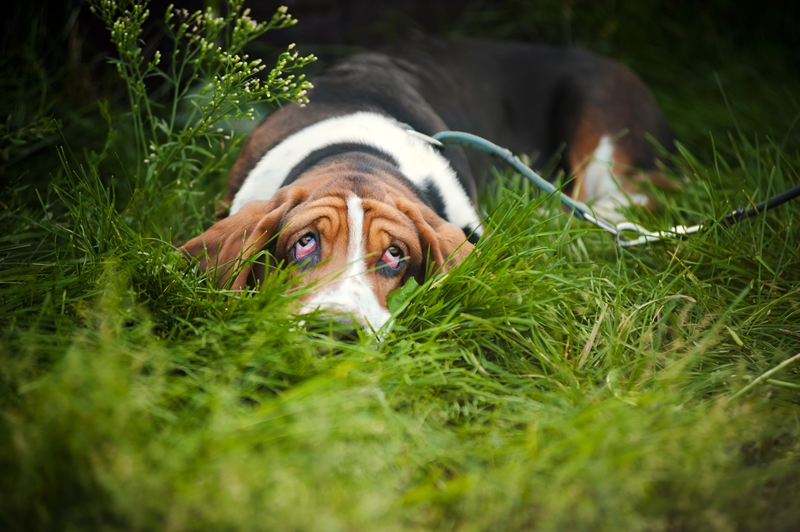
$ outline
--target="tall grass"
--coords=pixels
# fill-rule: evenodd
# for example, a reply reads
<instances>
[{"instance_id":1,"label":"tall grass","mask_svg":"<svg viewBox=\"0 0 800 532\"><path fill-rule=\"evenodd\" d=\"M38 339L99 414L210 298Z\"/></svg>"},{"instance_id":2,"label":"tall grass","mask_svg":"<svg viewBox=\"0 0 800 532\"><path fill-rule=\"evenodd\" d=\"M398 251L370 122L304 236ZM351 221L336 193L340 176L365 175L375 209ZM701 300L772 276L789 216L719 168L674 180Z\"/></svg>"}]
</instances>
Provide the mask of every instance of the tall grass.
<instances>
[{"instance_id":1,"label":"tall grass","mask_svg":"<svg viewBox=\"0 0 800 532\"><path fill-rule=\"evenodd\" d=\"M79 139L63 138L51 157L50 184L31 196L21 179L3 192L0 351L0 527L5 530L95 529L400 530L697 530L790 530L799 526L800 420L800 319L800 207L795 203L733 226L715 222L702 234L638 249L621 249L606 235L562 214L552 198L541 197L512 173L502 173L483 201L491 234L461 266L396 299L396 324L381 340L364 333L346 342L337 340L336 325L316 316L305 329L294 314L298 295L286 271L269 277L261 289L244 297L208 286L173 248L209 223L238 141L212 128L207 139L174 152L186 165L149 173L140 153L119 139L131 132L168 150L175 137L149 129L151 116L116 115L110 107L105 114L114 131L103 156L82 151ZM727 138L714 137L698 147L683 145L673 171L689 179L683 192L665 199L670 206L660 214L632 213L653 228L713 219L799 182L800 160L792 134L770 138L740 129ZM734 116L720 95L710 112ZM666 106L673 123L692 119ZM789 100L777 104L796 116L799 110ZM192 89L183 96L201 101Z\"/></svg>"}]
</instances>

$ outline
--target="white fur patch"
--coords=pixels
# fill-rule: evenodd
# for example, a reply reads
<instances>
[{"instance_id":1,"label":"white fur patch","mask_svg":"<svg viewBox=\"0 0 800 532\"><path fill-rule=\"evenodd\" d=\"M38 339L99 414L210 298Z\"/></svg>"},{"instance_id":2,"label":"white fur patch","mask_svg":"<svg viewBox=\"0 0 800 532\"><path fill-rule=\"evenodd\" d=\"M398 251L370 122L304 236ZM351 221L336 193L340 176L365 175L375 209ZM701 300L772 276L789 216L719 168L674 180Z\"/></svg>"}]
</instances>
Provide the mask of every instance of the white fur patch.
<instances>
[{"instance_id":1,"label":"white fur patch","mask_svg":"<svg viewBox=\"0 0 800 532\"><path fill-rule=\"evenodd\" d=\"M614 157L614 146L608 136L602 136L593 154L592 159L585 169L583 185L587 201L597 215L610 221L619 222L626 218L616 211L620 206L641 205L647 201L647 197L643 194L627 194L621 187L619 179L613 174Z\"/></svg>"},{"instance_id":2,"label":"white fur patch","mask_svg":"<svg viewBox=\"0 0 800 532\"><path fill-rule=\"evenodd\" d=\"M301 314L320 310L353 316L357 323L377 331L389 320L391 314L381 306L366 275L367 267L365 258L366 252L364 229L364 211L359 197L351 196L347 201L349 236L347 254L347 265L339 280L323 287L321 291L305 304L300 311Z\"/></svg>"},{"instance_id":3,"label":"white fur patch","mask_svg":"<svg viewBox=\"0 0 800 532\"><path fill-rule=\"evenodd\" d=\"M247 177L232 202L230 213L234 214L248 201L270 199L282 185L289 172L312 152L330 145L341 143L358 143L381 150L397 161L401 173L417 186L424 187L426 181L431 181L439 190L444 203L446 219L460 227L481 231L479 217L467 194L447 160L422 139L410 134L402 125L392 118L372 112L358 112L345 116L329 118L308 127L286 138L264 155Z\"/></svg>"}]
</instances>

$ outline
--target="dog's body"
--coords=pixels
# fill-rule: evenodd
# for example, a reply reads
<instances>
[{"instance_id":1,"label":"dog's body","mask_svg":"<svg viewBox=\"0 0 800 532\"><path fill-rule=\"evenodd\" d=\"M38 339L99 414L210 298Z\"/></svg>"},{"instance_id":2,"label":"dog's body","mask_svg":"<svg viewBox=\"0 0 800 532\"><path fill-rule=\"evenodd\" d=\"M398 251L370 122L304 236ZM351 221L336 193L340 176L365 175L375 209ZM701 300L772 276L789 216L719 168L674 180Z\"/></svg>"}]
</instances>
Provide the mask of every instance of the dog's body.
<instances>
[{"instance_id":1,"label":"dog's body","mask_svg":"<svg viewBox=\"0 0 800 532\"><path fill-rule=\"evenodd\" d=\"M230 175L226 199L231 215L183 246L188 255L199 256L202 268L219 268L221 285L239 269L231 287L238 290L263 278L268 265L256 262L239 270L240 260L266 248L275 262L293 261L301 265L307 282L327 282L305 299L302 313L321 308L351 315L360 323L377 329L387 321L386 295L411 277L421 280L429 268L445 269L465 256L483 231L476 207L479 175L487 160L452 146L440 152L407 128L429 135L448 129L475 133L518 153L531 153L540 165L561 149L560 166L568 176L575 176L571 195L593 204L597 212L609 217L619 205L648 203L637 187L638 169L655 172L656 153L646 134L668 148L672 145L671 131L645 85L627 68L585 51L472 40L419 39L380 52L352 56L315 80L308 107L288 106L272 114L250 135Z\"/></svg>"}]
</instances>

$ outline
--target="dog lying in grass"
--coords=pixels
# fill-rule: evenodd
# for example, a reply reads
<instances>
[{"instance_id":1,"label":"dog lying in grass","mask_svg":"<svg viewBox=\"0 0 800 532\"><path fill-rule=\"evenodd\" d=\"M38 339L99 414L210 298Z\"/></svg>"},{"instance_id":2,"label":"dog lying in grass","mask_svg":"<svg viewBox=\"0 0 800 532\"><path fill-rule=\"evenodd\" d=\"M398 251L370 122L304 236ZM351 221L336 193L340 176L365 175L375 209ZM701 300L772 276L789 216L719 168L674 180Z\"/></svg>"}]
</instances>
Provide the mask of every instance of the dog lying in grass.
<instances>
[{"instance_id":1,"label":"dog lying in grass","mask_svg":"<svg viewBox=\"0 0 800 532\"><path fill-rule=\"evenodd\" d=\"M590 203L599 215L619 219L618 206L648 205L649 199L641 190L642 175L656 176L657 153L647 135L665 147L672 146L672 132L646 86L627 67L582 50L471 40L420 39L399 44L380 53L361 53L341 62L316 79L307 107L289 106L270 114L250 135L230 174L225 202L230 214L181 248L188 255L198 258L201 269L212 270L219 284L237 290L258 285L271 268L294 262L305 283L318 283L318 288L302 298L301 314L320 310L351 317L360 325L377 330L390 319L386 296L412 277L421 283L429 272L444 271L463 260L484 232L477 209L478 177L487 162L455 146L439 151L412 130L429 136L443 130L460 130L480 135L517 153L537 153L541 162L560 152L559 168L574 178L567 189L574 198Z\"/></svg>"}]
</instances>

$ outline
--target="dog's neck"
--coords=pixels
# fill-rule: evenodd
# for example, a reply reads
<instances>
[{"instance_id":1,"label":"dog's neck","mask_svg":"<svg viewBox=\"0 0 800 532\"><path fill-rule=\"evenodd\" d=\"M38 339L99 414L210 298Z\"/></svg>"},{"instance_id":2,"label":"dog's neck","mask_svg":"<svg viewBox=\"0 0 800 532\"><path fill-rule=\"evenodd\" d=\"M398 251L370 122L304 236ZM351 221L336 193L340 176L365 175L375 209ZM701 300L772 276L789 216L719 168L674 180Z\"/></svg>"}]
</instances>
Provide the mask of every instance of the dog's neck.
<instances>
[{"instance_id":1,"label":"dog's neck","mask_svg":"<svg viewBox=\"0 0 800 532\"><path fill-rule=\"evenodd\" d=\"M466 234L474 233L478 238L482 232L479 216L469 197L446 159L424 140L413 135L397 121L387 116L371 112L359 112L348 115L333 117L314 124L291 135L268 151L248 174L232 202L230 211L233 215L247 202L272 198L278 189L297 179L308 169L330 158L348 153L364 152L382 159L394 166L409 183L421 200L433 208L440 216L462 228Z\"/></svg>"}]
</instances>

